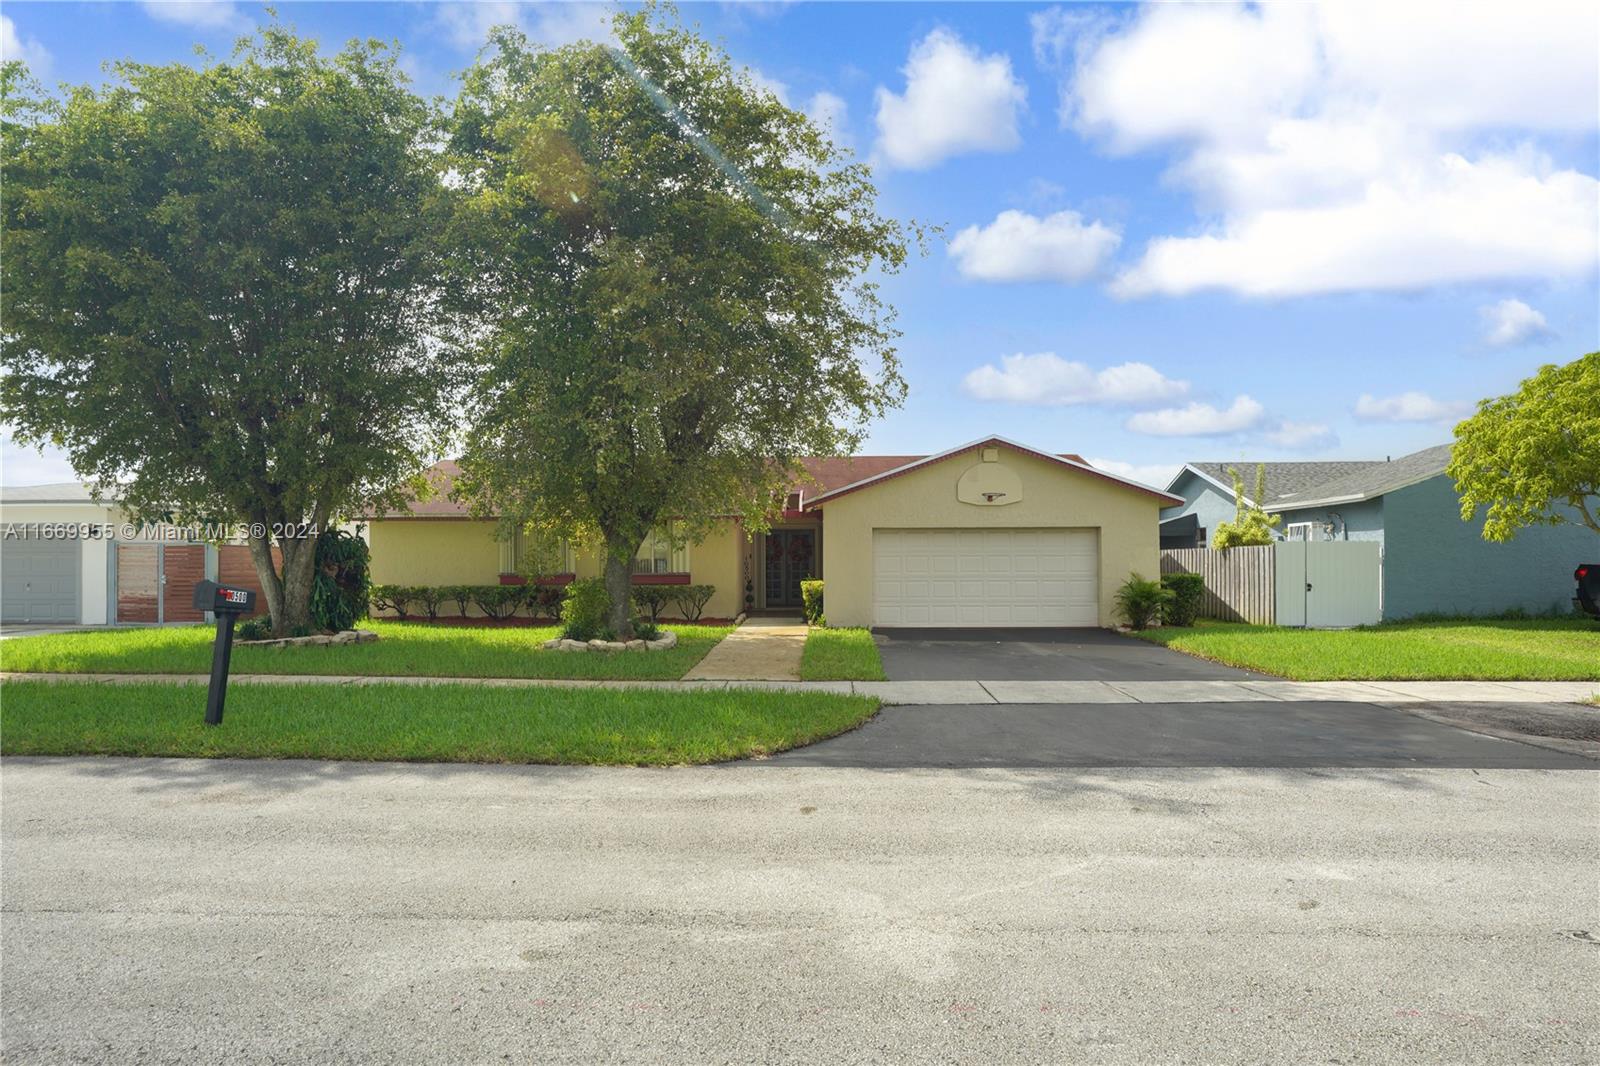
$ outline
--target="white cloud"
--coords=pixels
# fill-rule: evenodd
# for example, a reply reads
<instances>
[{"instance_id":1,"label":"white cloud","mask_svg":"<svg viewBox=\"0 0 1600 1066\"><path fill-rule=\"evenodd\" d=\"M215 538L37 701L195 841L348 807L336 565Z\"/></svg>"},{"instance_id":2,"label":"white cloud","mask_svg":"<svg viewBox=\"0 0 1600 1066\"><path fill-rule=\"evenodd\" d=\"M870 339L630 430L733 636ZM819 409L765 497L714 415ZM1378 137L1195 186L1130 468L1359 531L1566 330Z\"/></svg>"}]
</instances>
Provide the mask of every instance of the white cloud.
<instances>
[{"instance_id":1,"label":"white cloud","mask_svg":"<svg viewBox=\"0 0 1600 1066\"><path fill-rule=\"evenodd\" d=\"M1496 347L1514 346L1553 336L1544 315L1524 302L1512 297L1478 309L1484 325L1484 343Z\"/></svg>"},{"instance_id":2,"label":"white cloud","mask_svg":"<svg viewBox=\"0 0 1600 1066\"><path fill-rule=\"evenodd\" d=\"M238 32L249 30L251 20L229 0L144 0L142 6L146 13L157 20L199 29Z\"/></svg>"},{"instance_id":3,"label":"white cloud","mask_svg":"<svg viewBox=\"0 0 1600 1066\"><path fill-rule=\"evenodd\" d=\"M1463 416L1471 409L1469 404L1439 401L1419 391L1410 391L1393 396L1377 397L1370 394L1361 394L1353 410L1356 417L1368 421L1403 422L1430 422L1449 421Z\"/></svg>"},{"instance_id":4,"label":"white cloud","mask_svg":"<svg viewBox=\"0 0 1600 1066\"><path fill-rule=\"evenodd\" d=\"M1248 395L1239 395L1227 409L1219 409L1209 404L1196 402L1180 408L1169 408L1133 414L1124 425L1131 431L1156 436L1224 436L1261 428L1267 417L1264 407Z\"/></svg>"},{"instance_id":5,"label":"white cloud","mask_svg":"<svg viewBox=\"0 0 1600 1066\"><path fill-rule=\"evenodd\" d=\"M497 25L513 25L524 31L535 42L553 48L583 40L610 42L615 40L611 25L614 8L606 4L582 2L525 4L503 0L449 0L435 6L437 20L453 44L462 49L475 51L484 45L489 31Z\"/></svg>"},{"instance_id":6,"label":"white cloud","mask_svg":"<svg viewBox=\"0 0 1600 1066\"><path fill-rule=\"evenodd\" d=\"M31 37L24 39L18 32L12 19L0 14L0 61L22 60L33 76L40 77L50 68L52 57L42 43Z\"/></svg>"},{"instance_id":7,"label":"white cloud","mask_svg":"<svg viewBox=\"0 0 1600 1066\"><path fill-rule=\"evenodd\" d=\"M808 118L831 137L837 144L847 140L848 104L842 97L827 91L815 92L803 110Z\"/></svg>"},{"instance_id":8,"label":"white cloud","mask_svg":"<svg viewBox=\"0 0 1600 1066\"><path fill-rule=\"evenodd\" d=\"M1155 488L1164 489L1182 468L1182 463L1137 464L1124 461L1101 458L1089 458L1085 460L1093 467Z\"/></svg>"},{"instance_id":9,"label":"white cloud","mask_svg":"<svg viewBox=\"0 0 1600 1066\"><path fill-rule=\"evenodd\" d=\"M983 55L947 29L935 29L911 48L904 71L907 81L903 95L881 87L877 91L877 154L893 166L920 170L962 153L1007 151L1019 146L1018 115L1026 100L1026 89L1014 75L1009 57L1002 53Z\"/></svg>"},{"instance_id":10,"label":"white cloud","mask_svg":"<svg viewBox=\"0 0 1600 1066\"><path fill-rule=\"evenodd\" d=\"M1006 210L986 227L970 226L957 233L948 247L964 277L1003 282L1041 280L1076 282L1095 275L1121 242L1119 231L1098 221L1085 223L1081 215L1073 211L1060 211L1042 218L1019 210Z\"/></svg>"},{"instance_id":11,"label":"white cloud","mask_svg":"<svg viewBox=\"0 0 1600 1066\"><path fill-rule=\"evenodd\" d=\"M1187 393L1189 383L1168 378L1145 363L1129 362L1096 371L1083 362L1065 360L1051 352L1015 355L1001 356L999 368L989 363L970 372L963 380L963 390L977 399L1046 406L1089 404L1140 406L1173 400Z\"/></svg>"},{"instance_id":12,"label":"white cloud","mask_svg":"<svg viewBox=\"0 0 1600 1066\"><path fill-rule=\"evenodd\" d=\"M1338 437L1328 425L1320 423L1297 422L1285 419L1263 434L1263 438L1271 444L1292 451L1315 451L1324 450L1338 445Z\"/></svg>"},{"instance_id":13,"label":"white cloud","mask_svg":"<svg viewBox=\"0 0 1600 1066\"><path fill-rule=\"evenodd\" d=\"M1157 237L1114 287L1121 295L1180 294L1213 288L1266 297L1371 289L1412 290L1440 284L1586 275L1600 259L1600 184L1593 175L1553 163L1538 145L1545 134L1561 144L1600 125L1600 67L1592 55L1600 8L1577 0L1544 3L1535 18L1511 5L1340 2L1321 5L1151 5L1121 25L1104 27L1089 38L1060 31L1059 20L1035 19L1035 46L1054 55L1072 43L1079 61L1063 89L1063 120L1117 153L1166 147L1178 153L1168 178L1191 190L1205 224L1190 234Z\"/></svg>"},{"instance_id":14,"label":"white cloud","mask_svg":"<svg viewBox=\"0 0 1600 1066\"><path fill-rule=\"evenodd\" d=\"M8 435L4 439L4 447L0 451L0 484L11 486L63 483L78 480L64 451L51 447L37 449L23 446Z\"/></svg>"}]
</instances>

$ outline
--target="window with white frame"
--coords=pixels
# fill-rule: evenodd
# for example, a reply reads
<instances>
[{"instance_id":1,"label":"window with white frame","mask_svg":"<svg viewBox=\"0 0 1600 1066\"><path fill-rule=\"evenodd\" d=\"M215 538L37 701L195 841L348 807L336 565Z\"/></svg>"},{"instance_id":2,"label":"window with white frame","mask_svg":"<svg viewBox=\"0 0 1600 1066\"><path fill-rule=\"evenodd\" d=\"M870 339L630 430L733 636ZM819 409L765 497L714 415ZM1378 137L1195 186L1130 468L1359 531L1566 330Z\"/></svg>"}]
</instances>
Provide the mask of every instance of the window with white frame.
<instances>
[{"instance_id":1,"label":"window with white frame","mask_svg":"<svg viewBox=\"0 0 1600 1066\"><path fill-rule=\"evenodd\" d=\"M663 531L652 531L642 544L634 559L634 574L688 573L689 569L687 544L674 545L670 537Z\"/></svg>"}]
</instances>

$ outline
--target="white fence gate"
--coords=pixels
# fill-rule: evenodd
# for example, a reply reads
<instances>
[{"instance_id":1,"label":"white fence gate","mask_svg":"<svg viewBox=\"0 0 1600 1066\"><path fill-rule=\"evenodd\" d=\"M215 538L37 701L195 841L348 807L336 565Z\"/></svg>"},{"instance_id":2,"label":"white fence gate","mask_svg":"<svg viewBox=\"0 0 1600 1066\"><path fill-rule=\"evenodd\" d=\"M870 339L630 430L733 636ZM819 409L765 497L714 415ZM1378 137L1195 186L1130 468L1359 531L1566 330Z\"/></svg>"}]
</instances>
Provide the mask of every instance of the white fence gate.
<instances>
[{"instance_id":1,"label":"white fence gate","mask_svg":"<svg viewBox=\"0 0 1600 1066\"><path fill-rule=\"evenodd\" d=\"M1349 541L1306 541L1292 540L1275 543L1275 621L1280 626L1337 627L1376 624L1381 618L1381 546L1375 542Z\"/></svg>"}]
</instances>

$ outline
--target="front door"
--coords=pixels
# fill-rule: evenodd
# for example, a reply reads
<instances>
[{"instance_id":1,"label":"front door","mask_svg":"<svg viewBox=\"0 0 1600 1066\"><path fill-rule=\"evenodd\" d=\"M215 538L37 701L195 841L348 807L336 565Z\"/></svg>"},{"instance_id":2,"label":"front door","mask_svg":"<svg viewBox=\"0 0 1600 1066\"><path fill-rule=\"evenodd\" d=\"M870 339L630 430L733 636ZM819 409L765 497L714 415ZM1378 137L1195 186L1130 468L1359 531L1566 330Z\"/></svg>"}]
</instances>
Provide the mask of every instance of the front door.
<instances>
[{"instance_id":1,"label":"front door","mask_svg":"<svg viewBox=\"0 0 1600 1066\"><path fill-rule=\"evenodd\" d=\"M765 604L768 608L800 607L802 603L800 583L813 575L815 563L813 532L808 530L799 531L779 530L766 535Z\"/></svg>"}]
</instances>

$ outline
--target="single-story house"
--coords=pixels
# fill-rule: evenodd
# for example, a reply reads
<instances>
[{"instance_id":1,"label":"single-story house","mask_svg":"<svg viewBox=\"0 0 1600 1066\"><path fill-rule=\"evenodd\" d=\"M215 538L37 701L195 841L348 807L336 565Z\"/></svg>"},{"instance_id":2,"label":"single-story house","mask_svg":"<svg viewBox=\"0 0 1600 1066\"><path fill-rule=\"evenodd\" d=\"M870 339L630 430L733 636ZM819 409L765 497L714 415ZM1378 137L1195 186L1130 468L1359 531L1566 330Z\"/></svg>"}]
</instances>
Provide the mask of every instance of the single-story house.
<instances>
[{"instance_id":1,"label":"single-story house","mask_svg":"<svg viewBox=\"0 0 1600 1066\"><path fill-rule=\"evenodd\" d=\"M192 589L197 580L210 579L260 590L248 548L237 543L217 547L199 542L190 530L165 524L135 525L113 500L95 500L89 488L79 482L30 486L0 486L0 621L13 624L165 624L202 622L209 616L192 608Z\"/></svg>"},{"instance_id":2,"label":"single-story house","mask_svg":"<svg viewBox=\"0 0 1600 1066\"><path fill-rule=\"evenodd\" d=\"M805 460L808 477L793 491L766 533L746 530L731 517L697 543L675 546L662 536L648 539L635 562L635 583L714 585L706 617L732 617L748 605L757 610L799 610L801 579L824 578L829 623L845 626L1105 626L1114 625L1113 594L1133 570L1152 577L1158 572L1158 509L1181 502L1177 497L1097 469L1075 455L1048 453L999 437L988 437L931 456L885 455ZM431 472L442 493L402 510L368 516L374 582L410 585L515 583L521 538L497 539L494 520L473 517L448 491L459 469L445 461ZM566 551L566 572L540 580L562 581L599 574L599 559L590 553Z\"/></svg>"},{"instance_id":3,"label":"single-story house","mask_svg":"<svg viewBox=\"0 0 1600 1066\"><path fill-rule=\"evenodd\" d=\"M1401 619L1421 614L1493 614L1515 609L1536 613L1570 609L1573 568L1596 555L1598 537L1582 525L1540 526L1520 531L1510 543L1483 541L1481 514L1468 523L1460 518L1459 498L1445 470L1452 450L1448 443L1389 460L1347 463L1266 463L1265 511L1282 517L1279 533L1284 539L1374 541L1382 547L1381 607L1384 619ZM1162 511L1163 547L1204 546L1205 540L1184 544L1176 522L1190 515L1204 529L1234 515L1234 498L1226 467L1234 466L1252 492L1256 462L1186 464L1167 486L1185 502Z\"/></svg>"}]
</instances>

